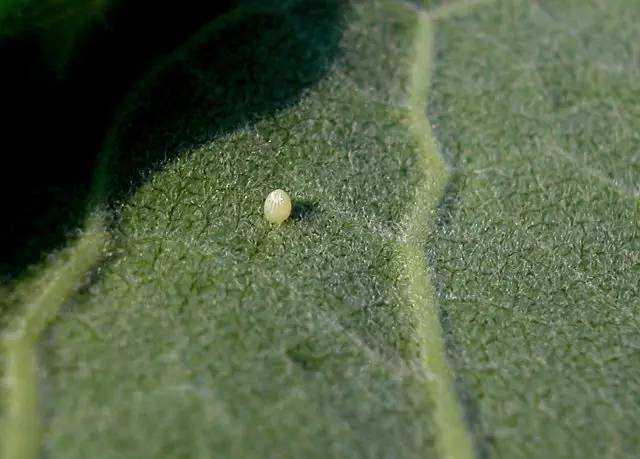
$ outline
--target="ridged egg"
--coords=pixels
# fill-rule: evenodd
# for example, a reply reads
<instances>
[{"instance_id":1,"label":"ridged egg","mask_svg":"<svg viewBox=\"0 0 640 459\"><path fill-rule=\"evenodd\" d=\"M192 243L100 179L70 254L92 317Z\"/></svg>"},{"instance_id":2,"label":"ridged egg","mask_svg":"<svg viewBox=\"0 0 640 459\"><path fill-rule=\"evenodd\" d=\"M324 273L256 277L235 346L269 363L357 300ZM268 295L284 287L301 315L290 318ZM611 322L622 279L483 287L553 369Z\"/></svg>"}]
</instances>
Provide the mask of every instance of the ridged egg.
<instances>
[{"instance_id":1,"label":"ridged egg","mask_svg":"<svg viewBox=\"0 0 640 459\"><path fill-rule=\"evenodd\" d=\"M267 195L264 205L264 218L271 223L280 224L287 220L291 213L292 207L291 200L287 192L281 189L276 189Z\"/></svg>"}]
</instances>

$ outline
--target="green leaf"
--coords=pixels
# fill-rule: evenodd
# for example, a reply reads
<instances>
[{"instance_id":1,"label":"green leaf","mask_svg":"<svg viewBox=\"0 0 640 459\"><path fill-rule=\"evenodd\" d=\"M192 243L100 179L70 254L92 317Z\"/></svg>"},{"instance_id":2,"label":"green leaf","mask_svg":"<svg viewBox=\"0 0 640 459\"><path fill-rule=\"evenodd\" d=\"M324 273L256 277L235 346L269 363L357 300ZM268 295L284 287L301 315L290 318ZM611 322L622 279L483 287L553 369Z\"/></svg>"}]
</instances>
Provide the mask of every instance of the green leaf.
<instances>
[{"instance_id":1,"label":"green leaf","mask_svg":"<svg viewBox=\"0 0 640 459\"><path fill-rule=\"evenodd\" d=\"M33 278L16 285L4 302L0 362L5 379L0 434L3 458L30 459L42 452L49 457L452 457L630 457L639 451L638 279L640 275L639 199L638 23L640 7L632 0L539 1L332 2L291 0L280 5L255 2L217 20L151 71L129 98L105 142L84 229ZM271 226L262 219L263 198L277 187L288 191L294 202L293 218L283 226ZM426 259L434 265L436 289L429 282ZM439 149L451 166L447 174Z\"/></svg>"},{"instance_id":2,"label":"green leaf","mask_svg":"<svg viewBox=\"0 0 640 459\"><path fill-rule=\"evenodd\" d=\"M640 247L639 228L640 206L640 81L639 77L640 3L627 1L548 1L540 2L505 2L441 24L438 37L438 55L429 116L455 171L442 213L440 229L431 242L455 367L485 452L491 457L634 457L640 450L640 334Z\"/></svg>"},{"instance_id":3,"label":"green leaf","mask_svg":"<svg viewBox=\"0 0 640 459\"><path fill-rule=\"evenodd\" d=\"M429 213L438 202L444 181L442 162L429 138L425 116L431 28L425 15L390 1L348 6L340 2L291 2L272 11L259 4L222 18L159 66L133 95L106 144L91 203L99 208L107 191L115 205L109 258L56 322L47 341L41 376L44 450L49 456L113 457L124 452L132 457L239 457L416 456L438 448L470 458L470 444L451 385L422 252ZM78 279L77 264L63 264L6 339L8 392L7 451L30 457L38 421L33 411L32 370L16 363L39 334L60 292L49 293L63 279ZM261 216L265 195L277 187L287 189L294 201L293 219L281 227L271 227ZM93 218L77 244L100 232L101 218ZM455 422L448 427L433 421L434 411Z\"/></svg>"},{"instance_id":4,"label":"green leaf","mask_svg":"<svg viewBox=\"0 0 640 459\"><path fill-rule=\"evenodd\" d=\"M277 456L298 457L414 455L431 448L430 405L421 368L415 368L411 310L407 305L399 253L404 233L403 223L422 175L414 143L403 121L408 115L403 88L413 51L415 14L376 5L347 12L337 4L303 2L283 12L251 13L206 36L168 65L139 98L114 147L117 152L117 180L124 192L111 257L93 286L77 300L69 317L57 323L47 347L47 382L53 403L45 440L47 454L110 457L124 447L132 457L193 457L213 451L222 457ZM261 218L265 194L278 187L288 190L297 206L292 221L282 227L272 227ZM143 168L149 173L140 180L128 173ZM139 188L129 192L126 182L139 180Z\"/></svg>"}]
</instances>

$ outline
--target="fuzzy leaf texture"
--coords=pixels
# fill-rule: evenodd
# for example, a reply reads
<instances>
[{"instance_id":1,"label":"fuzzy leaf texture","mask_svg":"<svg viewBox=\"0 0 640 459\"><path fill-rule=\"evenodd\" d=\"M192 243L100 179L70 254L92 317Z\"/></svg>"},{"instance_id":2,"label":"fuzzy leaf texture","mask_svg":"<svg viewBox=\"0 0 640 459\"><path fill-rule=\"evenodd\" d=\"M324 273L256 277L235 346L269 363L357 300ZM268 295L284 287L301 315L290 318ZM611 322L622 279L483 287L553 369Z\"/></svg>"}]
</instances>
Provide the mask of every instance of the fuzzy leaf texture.
<instances>
[{"instance_id":1,"label":"fuzzy leaf texture","mask_svg":"<svg viewBox=\"0 0 640 459\"><path fill-rule=\"evenodd\" d=\"M0 441L22 457L164 458L255 457L471 458L634 457L640 453L640 359L639 314L640 80L640 4L631 0L375 1L250 2L217 19L150 71L128 98L105 143L85 227L67 249L52 254L42 271L12 285L12 306L3 309L2 385ZM276 228L263 220L262 207L267 193L283 187L294 201L291 220Z\"/></svg>"}]
</instances>

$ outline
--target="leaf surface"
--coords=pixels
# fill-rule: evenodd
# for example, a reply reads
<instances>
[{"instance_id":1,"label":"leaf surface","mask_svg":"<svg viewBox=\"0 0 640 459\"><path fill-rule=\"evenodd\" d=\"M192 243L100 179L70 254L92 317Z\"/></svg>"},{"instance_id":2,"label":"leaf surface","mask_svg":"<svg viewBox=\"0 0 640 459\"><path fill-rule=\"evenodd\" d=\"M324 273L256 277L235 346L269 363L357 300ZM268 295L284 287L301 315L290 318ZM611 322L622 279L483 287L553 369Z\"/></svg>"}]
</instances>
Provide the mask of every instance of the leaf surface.
<instances>
[{"instance_id":1,"label":"leaf surface","mask_svg":"<svg viewBox=\"0 0 640 459\"><path fill-rule=\"evenodd\" d=\"M635 457L639 452L640 394L639 313L640 246L639 229L640 137L639 30L640 6L635 2L542 1L538 2L504 2L440 24L430 117L444 152L456 169L442 211L440 229L431 244L454 364L478 432L490 457Z\"/></svg>"},{"instance_id":2,"label":"leaf surface","mask_svg":"<svg viewBox=\"0 0 640 459\"><path fill-rule=\"evenodd\" d=\"M92 283L67 308L45 344L45 451L53 457L119 457L124 450L132 457L210 457L213 451L220 457L410 457L433 450L432 403L424 384L428 376L418 361L419 351L402 253L417 188L426 180L415 139L407 127L410 112L407 89L418 18L412 9L385 2L345 7L341 2L293 2L284 11L255 11L236 17L179 51L136 97L113 144L111 189L121 204L113 230L112 254ZM295 205L292 220L280 227L270 226L261 216L265 196L276 187L289 191Z\"/></svg>"},{"instance_id":3,"label":"leaf surface","mask_svg":"<svg viewBox=\"0 0 640 459\"><path fill-rule=\"evenodd\" d=\"M257 2L217 20L155 68L131 96L105 145L106 166L95 187L111 199L107 214L96 213L74 247L54 257L44 277L23 283L11 297L25 304L25 336L32 347L49 320L100 255L90 237L103 241L105 224L111 239L105 259L61 311L38 349L16 364L11 336L15 305L1 322L7 337L0 361L10 384L39 368L37 385L6 384L2 408L8 414L0 433L19 432L18 448L38 433L47 457L196 457L526 457L631 457L638 453L640 360L638 337L640 114L638 3L631 1L452 1L292 2ZM291 220L277 228L262 220L263 198L277 187L287 190L295 203ZM439 310L427 275L426 257L435 271ZM432 128L451 171L447 174L433 137ZM18 418L35 401L39 411ZM423 114L429 91L429 124ZM457 396L462 399L465 419L460 418ZM451 368L445 358L440 322ZM91 246L91 257L76 247Z\"/></svg>"}]
</instances>

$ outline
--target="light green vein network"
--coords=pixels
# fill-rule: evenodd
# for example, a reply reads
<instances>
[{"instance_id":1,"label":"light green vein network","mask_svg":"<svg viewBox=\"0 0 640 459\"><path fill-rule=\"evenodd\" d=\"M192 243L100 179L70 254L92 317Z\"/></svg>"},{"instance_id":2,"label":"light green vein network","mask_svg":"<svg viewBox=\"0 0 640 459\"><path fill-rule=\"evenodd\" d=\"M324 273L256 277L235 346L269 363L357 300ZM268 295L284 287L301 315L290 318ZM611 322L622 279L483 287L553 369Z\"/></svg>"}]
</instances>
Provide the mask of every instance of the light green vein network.
<instances>
[{"instance_id":1,"label":"light green vein network","mask_svg":"<svg viewBox=\"0 0 640 459\"><path fill-rule=\"evenodd\" d=\"M417 332L422 342L422 360L429 375L428 388L435 405L434 417L439 433L438 438L440 453L443 458L469 459L474 457L473 444L462 414L461 407L455 391L455 384L447 360L444 341L433 286L427 274L424 252L426 237L433 221L433 213L443 194L446 177L445 168L442 157L439 153L426 116L426 104L428 99L429 77L433 64L434 23L425 12L420 12L417 28L415 57L410 74L409 91L411 112L409 128L421 150L421 164L428 173L424 186L418 190L415 208L411 217L404 255L410 282L409 287L416 316Z\"/></svg>"},{"instance_id":2,"label":"light green vein network","mask_svg":"<svg viewBox=\"0 0 640 459\"><path fill-rule=\"evenodd\" d=\"M105 240L102 217L98 215L89 221L85 232L73 246L68 249L68 260L60 266L47 284L26 306L25 315L15 327L3 336L0 349L5 355L5 372L4 390L7 401L7 410L6 419L0 427L4 429L1 457L9 459L25 459L37 457L39 444L36 385L37 360L35 356L35 349L41 334L60 306L76 288L79 281L95 264L100 257Z\"/></svg>"},{"instance_id":3,"label":"light green vein network","mask_svg":"<svg viewBox=\"0 0 640 459\"><path fill-rule=\"evenodd\" d=\"M425 115L432 58L434 23L426 12L418 12L415 28L415 48L409 71L407 127L419 150L419 156L416 166L423 168L427 178L417 191L412 212L408 220L405 243L400 247L400 263L405 266L408 282L410 306L414 317L420 358L427 374L426 388L434 405L433 417L436 425L438 450L443 458L465 459L474 457L473 446L455 393L454 378L448 366L433 287L428 277L424 253L425 240L433 219L433 213L442 195L446 177L445 169ZM36 390L36 366L35 349L39 336L60 307L76 288L79 282L100 258L105 240L105 217L101 211L89 218L84 233L68 250L66 261L44 276L51 280L25 305L25 313L3 337L3 349L5 356L5 397L8 401L6 421L3 425L4 440L1 452L3 459L30 459L38 456L39 426ZM106 194L109 152L113 133L106 144L102 164L96 176L91 203L103 202ZM474 6L479 2L462 2L459 10L450 6L433 12L435 18L447 17L449 12L466 11L466 6Z\"/></svg>"}]
</instances>

